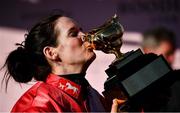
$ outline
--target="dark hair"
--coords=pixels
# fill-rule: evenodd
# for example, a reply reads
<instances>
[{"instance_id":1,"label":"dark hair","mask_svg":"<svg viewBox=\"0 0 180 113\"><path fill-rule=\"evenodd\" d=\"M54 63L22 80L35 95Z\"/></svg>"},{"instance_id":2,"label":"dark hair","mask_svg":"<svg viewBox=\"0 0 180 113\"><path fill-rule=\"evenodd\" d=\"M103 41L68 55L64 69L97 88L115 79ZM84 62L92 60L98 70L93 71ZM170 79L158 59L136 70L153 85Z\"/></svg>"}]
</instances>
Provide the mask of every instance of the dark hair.
<instances>
[{"instance_id":1,"label":"dark hair","mask_svg":"<svg viewBox=\"0 0 180 113\"><path fill-rule=\"evenodd\" d=\"M174 50L176 48L175 39L176 36L175 36L174 32L169 29L166 28L161 26L162 27L159 27L151 29L148 30L143 33L143 45L141 46L148 46L149 43L150 45L149 41L154 41L151 43L156 43L154 44L158 46L162 41L168 41L172 46Z\"/></svg>"},{"instance_id":2,"label":"dark hair","mask_svg":"<svg viewBox=\"0 0 180 113\"><path fill-rule=\"evenodd\" d=\"M22 44L18 44L19 46L16 50L12 51L8 56L4 65L1 69L5 67L7 67L7 68L4 75L3 81L6 80L6 88L7 90L7 85L10 77L13 77L15 81L22 83L25 83L31 81L33 77L37 80L41 81L45 81L48 75L51 71L51 68L46 59L43 53L43 49L45 46L49 46L56 47L57 45L57 33L55 29L56 21L59 18L63 16L61 15L56 14L44 19L38 23L30 30L28 34L26 34L24 45Z\"/></svg>"}]
</instances>

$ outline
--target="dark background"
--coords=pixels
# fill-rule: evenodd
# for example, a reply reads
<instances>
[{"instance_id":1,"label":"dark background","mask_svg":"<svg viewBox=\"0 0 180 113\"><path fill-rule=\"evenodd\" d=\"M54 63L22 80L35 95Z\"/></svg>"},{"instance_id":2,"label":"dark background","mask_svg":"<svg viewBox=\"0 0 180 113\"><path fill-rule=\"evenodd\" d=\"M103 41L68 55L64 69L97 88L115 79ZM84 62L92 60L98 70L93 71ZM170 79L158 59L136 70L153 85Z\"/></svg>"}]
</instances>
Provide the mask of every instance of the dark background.
<instances>
[{"instance_id":1,"label":"dark background","mask_svg":"<svg viewBox=\"0 0 180 113\"><path fill-rule=\"evenodd\" d=\"M86 31L91 29L100 25L105 21L116 13L120 17L120 21L124 27L125 31L129 31L142 32L150 28L158 26L163 26L167 27L175 32L177 36L177 45L180 49L180 34L179 30L180 20L180 0L0 0L0 27L6 27L22 29L28 30L35 23L40 19L45 16L49 15L53 10L57 12L62 12L74 18L82 27Z\"/></svg>"}]
</instances>

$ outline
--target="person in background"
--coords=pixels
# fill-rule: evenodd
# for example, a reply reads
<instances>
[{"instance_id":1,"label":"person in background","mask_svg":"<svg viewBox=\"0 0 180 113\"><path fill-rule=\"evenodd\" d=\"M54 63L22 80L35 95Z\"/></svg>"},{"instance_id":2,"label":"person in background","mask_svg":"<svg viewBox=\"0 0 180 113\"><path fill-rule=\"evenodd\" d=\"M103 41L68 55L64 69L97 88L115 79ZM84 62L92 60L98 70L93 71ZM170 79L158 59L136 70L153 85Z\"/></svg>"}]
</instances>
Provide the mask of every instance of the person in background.
<instances>
[{"instance_id":1,"label":"person in background","mask_svg":"<svg viewBox=\"0 0 180 113\"><path fill-rule=\"evenodd\" d=\"M116 112L118 108L118 105L124 102L116 99L112 103L112 109L106 106L106 103L104 99L95 89L91 87L87 80L85 79L86 71L90 64L92 63L96 56L89 42L83 42L82 39L84 35L81 28L78 25L73 19L66 16L56 14L46 18L41 21L34 26L29 32L26 36L25 40L22 44L17 44L17 48L9 54L3 67L7 67L4 77L7 84L10 77L11 77L16 81L20 83L26 83L30 81L34 78L38 82L29 89L29 90L24 93L16 103L10 112L104 112L111 109L112 112Z\"/></svg>"},{"instance_id":2,"label":"person in background","mask_svg":"<svg viewBox=\"0 0 180 113\"><path fill-rule=\"evenodd\" d=\"M143 48L144 53L153 53L159 55L161 55L161 53L171 66L174 61L174 55L176 47L175 44L175 34L170 30L164 27L156 27L158 28L151 29L144 32L143 35L142 50Z\"/></svg>"},{"instance_id":3,"label":"person in background","mask_svg":"<svg viewBox=\"0 0 180 113\"><path fill-rule=\"evenodd\" d=\"M164 27L158 27L156 28L150 29L144 32L143 35L142 50L143 48L144 53L153 53L159 55L163 55L164 57L171 66L173 66L172 65L174 61L174 57L176 48L175 43L175 36L174 32L169 29L168 29ZM180 81L179 77L180 75L179 70L174 70L173 75L171 76L175 76L177 78L175 82L170 88L170 94L171 92L169 99L168 104L162 108L162 111L180 111Z\"/></svg>"}]
</instances>

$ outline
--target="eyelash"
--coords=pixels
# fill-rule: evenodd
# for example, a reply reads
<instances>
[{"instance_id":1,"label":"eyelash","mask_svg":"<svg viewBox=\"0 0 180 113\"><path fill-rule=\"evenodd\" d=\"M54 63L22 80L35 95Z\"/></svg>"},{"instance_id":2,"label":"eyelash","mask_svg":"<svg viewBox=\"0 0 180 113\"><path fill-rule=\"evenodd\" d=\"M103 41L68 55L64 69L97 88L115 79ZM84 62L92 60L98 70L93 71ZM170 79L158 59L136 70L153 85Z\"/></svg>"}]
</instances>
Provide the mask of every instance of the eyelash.
<instances>
[{"instance_id":1,"label":"eyelash","mask_svg":"<svg viewBox=\"0 0 180 113\"><path fill-rule=\"evenodd\" d=\"M76 31L72 32L71 31L71 36L74 37L78 36L78 32Z\"/></svg>"}]
</instances>

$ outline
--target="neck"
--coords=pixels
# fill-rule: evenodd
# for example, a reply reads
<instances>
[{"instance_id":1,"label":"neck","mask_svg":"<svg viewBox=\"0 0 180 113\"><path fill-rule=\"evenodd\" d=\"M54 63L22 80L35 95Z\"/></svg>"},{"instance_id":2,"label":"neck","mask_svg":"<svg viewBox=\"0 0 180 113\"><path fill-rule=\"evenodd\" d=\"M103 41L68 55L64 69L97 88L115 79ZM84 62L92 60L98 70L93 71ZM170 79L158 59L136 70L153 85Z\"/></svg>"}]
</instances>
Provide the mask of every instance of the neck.
<instances>
[{"instance_id":1,"label":"neck","mask_svg":"<svg viewBox=\"0 0 180 113\"><path fill-rule=\"evenodd\" d=\"M66 64L55 64L52 68L52 73L59 75L76 74L74 73L85 73L85 71L83 69L83 65L73 64L74 65Z\"/></svg>"}]
</instances>

